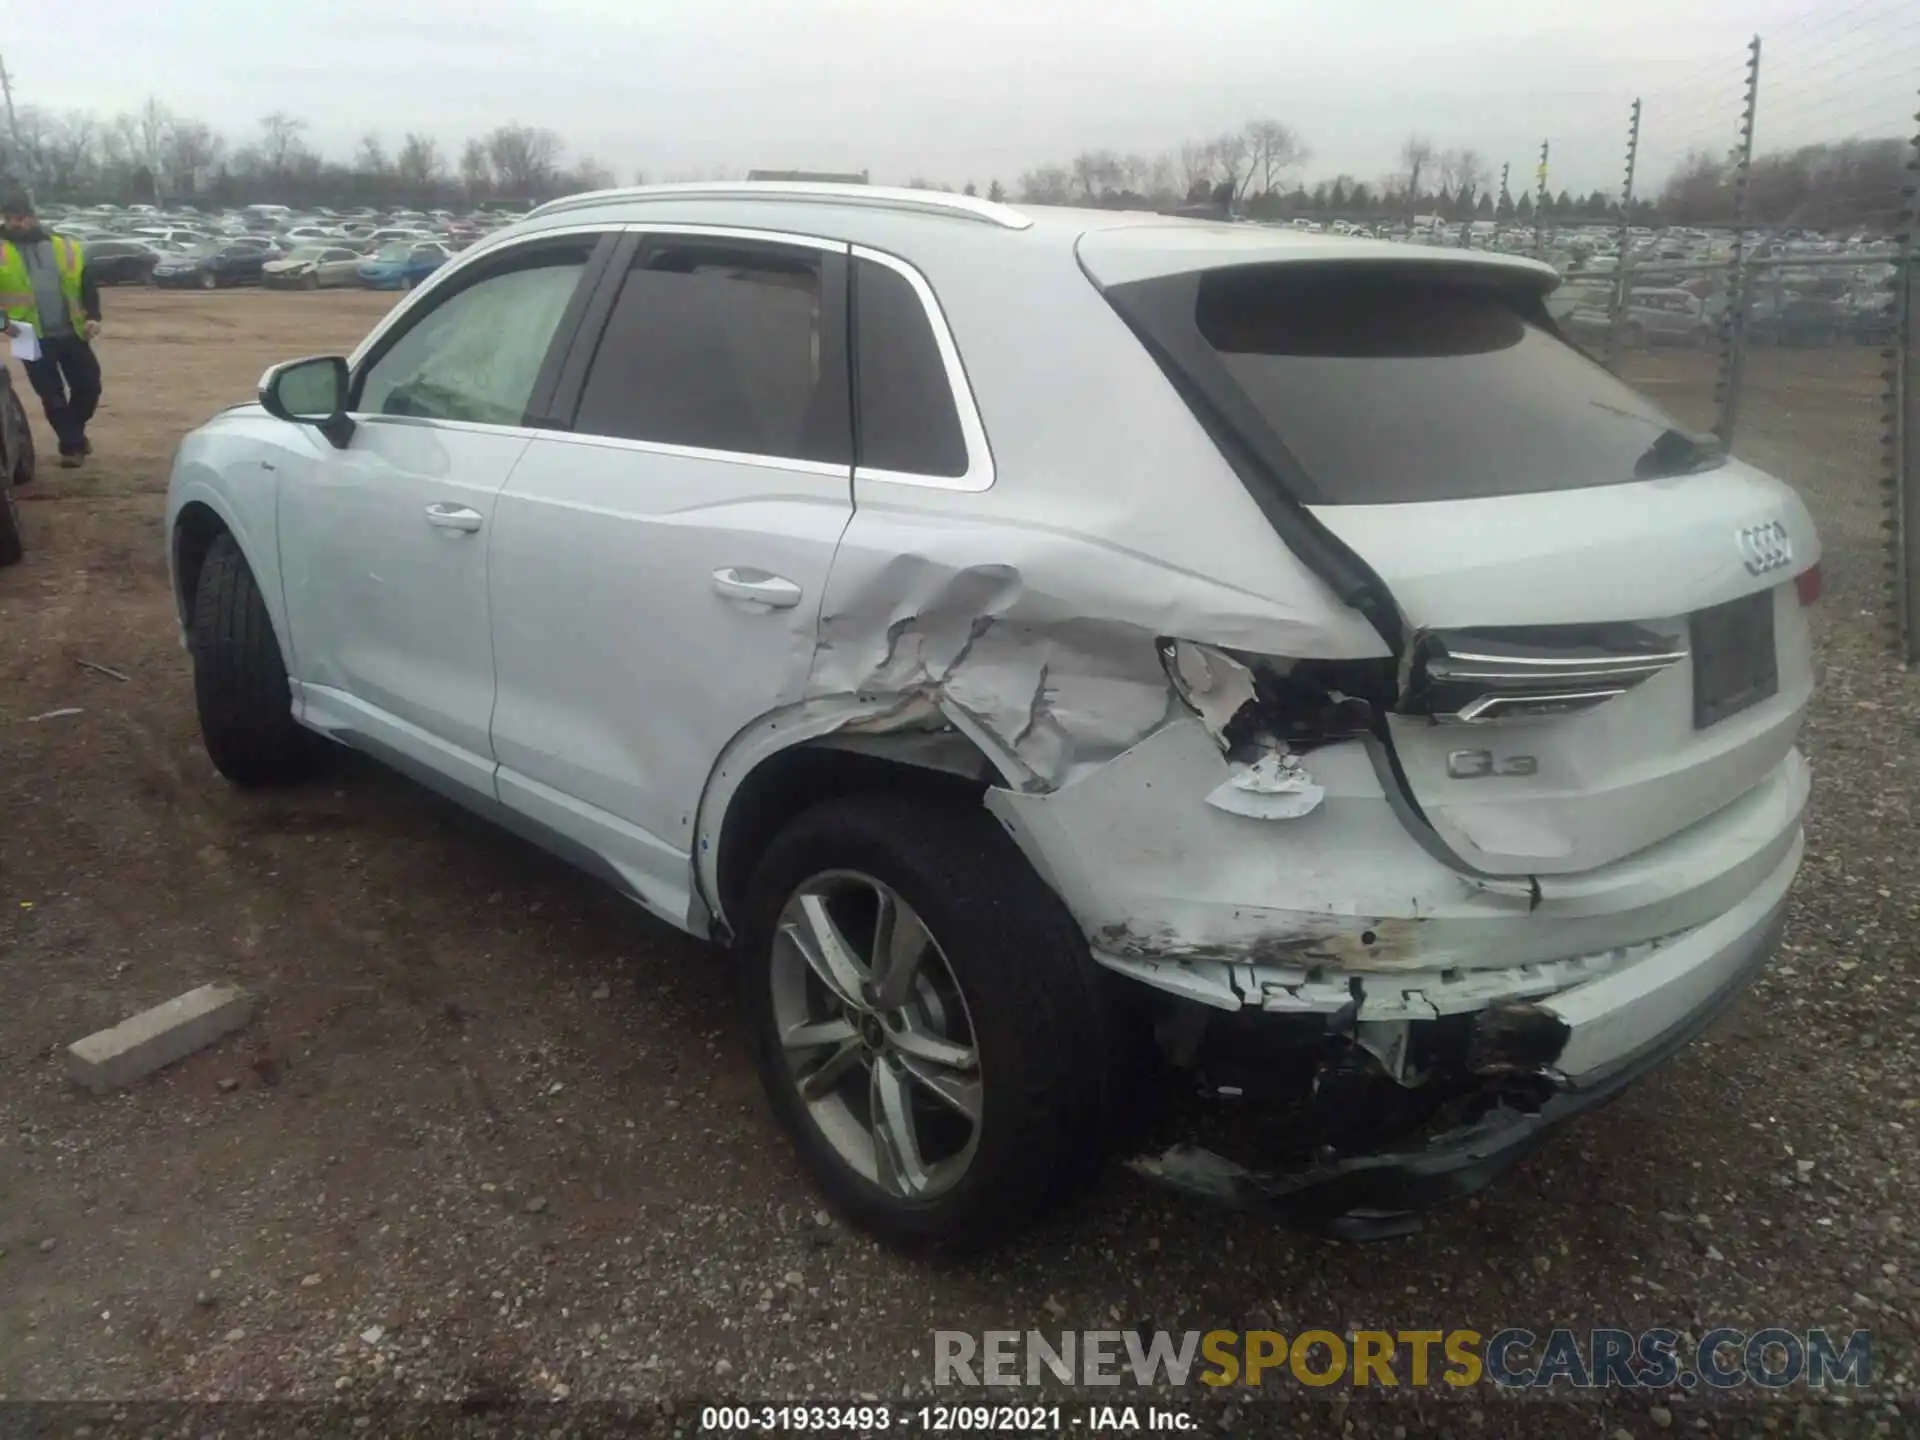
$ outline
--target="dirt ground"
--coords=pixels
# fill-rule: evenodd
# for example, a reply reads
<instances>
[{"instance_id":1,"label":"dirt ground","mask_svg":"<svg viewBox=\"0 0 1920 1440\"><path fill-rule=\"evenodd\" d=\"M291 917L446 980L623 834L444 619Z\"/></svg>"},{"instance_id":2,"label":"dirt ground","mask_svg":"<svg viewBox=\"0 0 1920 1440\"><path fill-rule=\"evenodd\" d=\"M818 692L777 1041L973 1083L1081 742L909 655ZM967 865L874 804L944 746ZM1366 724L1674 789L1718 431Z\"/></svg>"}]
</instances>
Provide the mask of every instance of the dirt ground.
<instances>
[{"instance_id":1,"label":"dirt ground","mask_svg":"<svg viewBox=\"0 0 1920 1440\"><path fill-rule=\"evenodd\" d=\"M1873 353L1773 351L1755 360L1743 449L1803 487L1828 545L1819 625L1829 677L1805 737L1817 778L1807 862L1782 955L1721 1026L1615 1105L1564 1133L1496 1188L1403 1241L1347 1247L1174 1201L1116 1169L1083 1204L1008 1254L935 1269L898 1260L825 1219L758 1098L719 959L536 851L370 765L346 762L319 786L243 796L218 780L201 750L162 562L161 505L174 443L280 358L350 348L390 302L374 295L109 292L95 458L79 473L46 467L22 500L29 557L0 586L0 1400L325 1398L364 1407L406 1396L504 1405L565 1399L680 1405L702 1396L900 1399L929 1393L935 1329L1530 1327L1869 1329L1874 1383L1842 1407L1800 1390L1768 1403L1684 1393L1573 1401L1549 1434L1914 1433L1920 1421L1920 1030L1920 889L1914 883L1920 688L1888 660ZM64 1080L59 1053L78 1037L213 978L250 986L262 1003L250 1028L123 1094L95 1099ZM1291 1406L1217 1411L1221 1430L1476 1435L1537 1433L1543 1410L1488 1389L1363 1394L1290 1389ZM1636 356L1634 377L1683 405L1712 393L1706 356Z\"/></svg>"}]
</instances>

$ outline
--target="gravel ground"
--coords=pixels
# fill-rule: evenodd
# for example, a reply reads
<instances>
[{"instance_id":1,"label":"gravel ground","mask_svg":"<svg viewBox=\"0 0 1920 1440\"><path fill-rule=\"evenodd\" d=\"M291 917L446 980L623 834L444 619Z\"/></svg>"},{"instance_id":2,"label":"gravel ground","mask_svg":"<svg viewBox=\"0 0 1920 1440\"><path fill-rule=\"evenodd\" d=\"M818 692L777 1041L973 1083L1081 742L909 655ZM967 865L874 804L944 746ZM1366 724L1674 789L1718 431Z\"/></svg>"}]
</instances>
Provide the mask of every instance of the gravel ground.
<instances>
[{"instance_id":1,"label":"gravel ground","mask_svg":"<svg viewBox=\"0 0 1920 1440\"><path fill-rule=\"evenodd\" d=\"M1908 988L1920 979L1915 680L1887 660L1871 356L1788 351L1757 357L1744 449L1803 486L1825 535L1827 592L1816 617L1829 674L1804 739L1817 776L1808 853L1782 954L1724 1021L1668 1068L1563 1134L1494 1189L1402 1241L1348 1247L1178 1202L1117 1171L1071 1212L1008 1252L938 1268L902 1261L825 1219L760 1103L718 959L538 853L370 766L350 762L316 788L241 796L217 782L199 747L159 556L166 462L180 431L247 389L269 359L350 345L385 304L373 295L108 295L107 397L89 470L45 473L25 506L30 562L0 576L0 1367L0 1400L326 1400L387 1427L399 1400L463 1402L469 1427L697 1426L703 1397L916 1400L930 1394L935 1329L1531 1328L1866 1328L1874 1335L1874 1385L1843 1399L1619 1395L1542 1404L1479 1388L1161 1398L1223 1432L1381 1435L1920 1434L1920 1027ZM58 1052L78 1036L214 977L253 987L263 1004L250 1028L124 1094L96 1100L64 1082ZM1697 396L1702 357L1652 355L1637 373L1654 391ZM134 1410L119 1423L201 1425L203 1412ZM47 1417L113 1430L108 1412L0 1410ZM270 1412L223 1409L219 1424L285 1428Z\"/></svg>"}]
</instances>

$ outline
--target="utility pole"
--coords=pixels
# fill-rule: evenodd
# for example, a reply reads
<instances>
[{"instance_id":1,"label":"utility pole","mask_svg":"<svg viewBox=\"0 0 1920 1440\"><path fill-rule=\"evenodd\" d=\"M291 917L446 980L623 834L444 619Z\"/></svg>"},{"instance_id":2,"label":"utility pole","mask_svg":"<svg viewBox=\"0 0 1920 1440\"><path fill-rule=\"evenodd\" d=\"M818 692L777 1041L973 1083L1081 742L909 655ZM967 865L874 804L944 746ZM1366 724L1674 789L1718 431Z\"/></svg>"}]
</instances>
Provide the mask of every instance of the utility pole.
<instances>
[{"instance_id":1,"label":"utility pole","mask_svg":"<svg viewBox=\"0 0 1920 1440\"><path fill-rule=\"evenodd\" d=\"M0 57L0 95L3 93L10 138L15 159L21 170L21 182L30 203L33 199L31 178L26 172L26 154L21 142L11 88L11 78L4 61L4 57Z\"/></svg>"},{"instance_id":2,"label":"utility pole","mask_svg":"<svg viewBox=\"0 0 1920 1440\"><path fill-rule=\"evenodd\" d=\"M0 56L0 96L6 96L6 131L13 144L13 161L21 170L19 181L27 190L27 200L33 200L33 182L27 178L27 152L19 140L19 115L13 114L13 77L6 72L6 56Z\"/></svg>"}]
</instances>

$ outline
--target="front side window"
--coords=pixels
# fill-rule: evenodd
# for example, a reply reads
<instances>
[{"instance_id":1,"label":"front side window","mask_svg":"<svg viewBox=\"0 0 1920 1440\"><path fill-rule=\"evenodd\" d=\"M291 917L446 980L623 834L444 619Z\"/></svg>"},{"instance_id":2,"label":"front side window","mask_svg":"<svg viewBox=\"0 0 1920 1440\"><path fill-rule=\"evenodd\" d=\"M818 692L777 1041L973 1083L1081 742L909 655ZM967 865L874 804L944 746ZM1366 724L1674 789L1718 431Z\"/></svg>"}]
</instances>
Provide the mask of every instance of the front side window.
<instances>
[{"instance_id":1,"label":"front side window","mask_svg":"<svg viewBox=\"0 0 1920 1440\"><path fill-rule=\"evenodd\" d=\"M825 353L823 259L814 252L713 241L659 245L644 253L626 277L586 377L573 429L582 433L754 455L846 463L849 425L843 358L836 363Z\"/></svg>"},{"instance_id":2,"label":"front side window","mask_svg":"<svg viewBox=\"0 0 1920 1440\"><path fill-rule=\"evenodd\" d=\"M365 414L399 415L499 425L522 424L535 382L588 259L584 249L547 252L536 261L480 279L439 300L363 373L357 410Z\"/></svg>"}]
</instances>

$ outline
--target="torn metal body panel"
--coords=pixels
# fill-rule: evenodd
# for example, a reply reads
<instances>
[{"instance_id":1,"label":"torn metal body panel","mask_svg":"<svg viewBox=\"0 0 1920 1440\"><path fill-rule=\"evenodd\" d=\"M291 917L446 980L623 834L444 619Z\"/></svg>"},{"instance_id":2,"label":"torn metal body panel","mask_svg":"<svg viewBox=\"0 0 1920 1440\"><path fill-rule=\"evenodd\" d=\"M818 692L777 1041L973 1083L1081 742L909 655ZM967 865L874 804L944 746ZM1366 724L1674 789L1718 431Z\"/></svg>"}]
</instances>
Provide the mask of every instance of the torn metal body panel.
<instances>
[{"instance_id":1,"label":"torn metal body panel","mask_svg":"<svg viewBox=\"0 0 1920 1440\"><path fill-rule=\"evenodd\" d=\"M842 540L820 618L819 640L807 686L808 698L884 696L970 717L1015 757L1022 789L1055 790L1117 757L1182 712L1171 690L1158 647L1162 636L1201 635L1211 643L1275 653L1340 658L1383 655L1383 643L1356 614L1331 627L1324 622L1325 599L1309 576L1277 568L1265 594L1241 590L1089 536L985 523L917 505L860 508Z\"/></svg>"}]
</instances>

